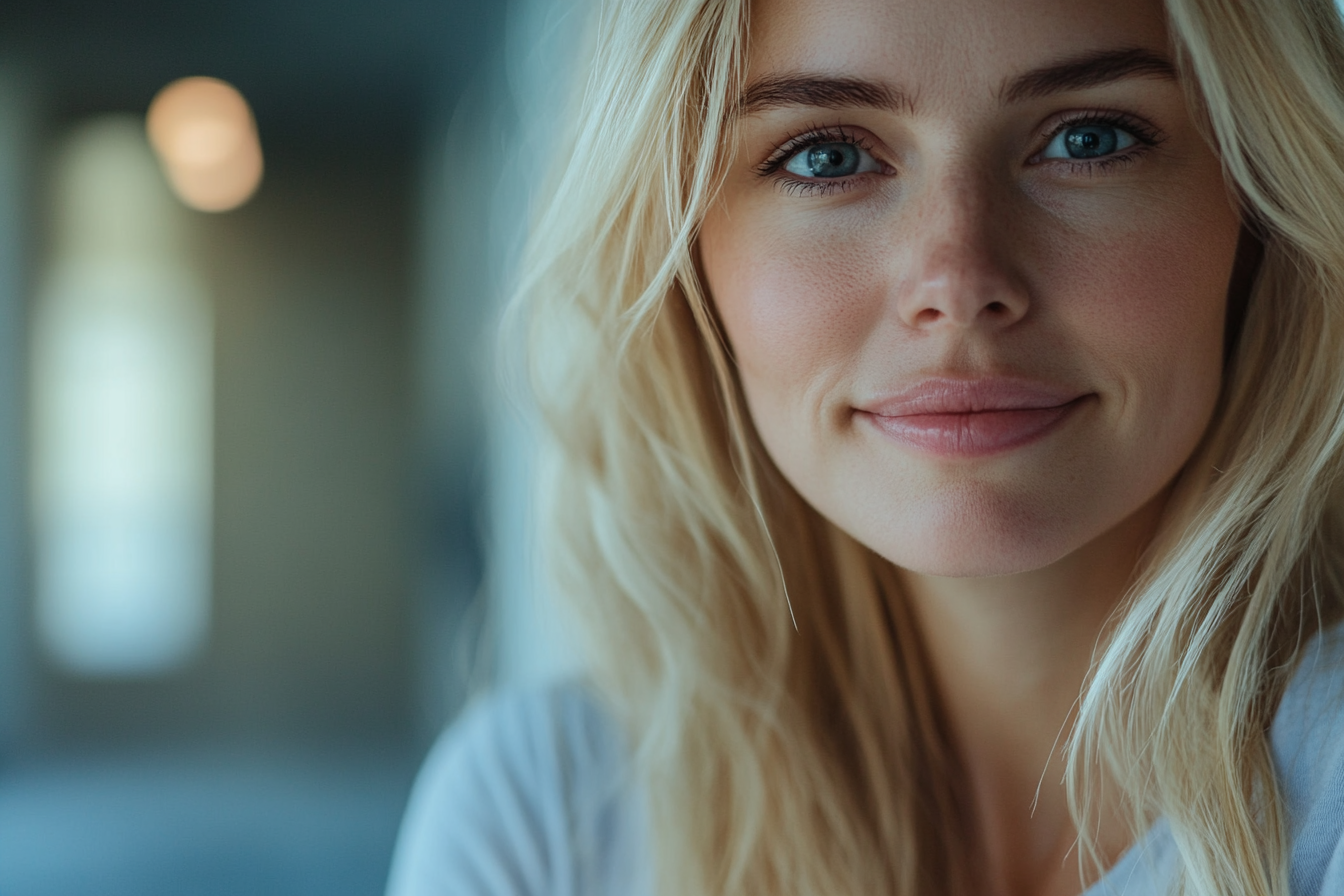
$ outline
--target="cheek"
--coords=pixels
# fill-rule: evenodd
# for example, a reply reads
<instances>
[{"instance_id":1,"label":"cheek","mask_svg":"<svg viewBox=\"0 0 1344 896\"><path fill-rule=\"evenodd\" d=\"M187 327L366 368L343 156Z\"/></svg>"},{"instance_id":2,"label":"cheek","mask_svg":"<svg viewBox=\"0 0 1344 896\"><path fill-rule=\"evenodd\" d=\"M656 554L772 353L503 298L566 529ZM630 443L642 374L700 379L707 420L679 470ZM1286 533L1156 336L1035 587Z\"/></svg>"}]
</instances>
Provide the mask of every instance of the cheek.
<instances>
[{"instance_id":1,"label":"cheek","mask_svg":"<svg viewBox=\"0 0 1344 896\"><path fill-rule=\"evenodd\" d=\"M1066 240L1045 255L1051 283L1049 312L1059 319L1059 331L1078 343L1100 380L1114 384L1119 425L1182 432L1182 441L1191 441L1189 430L1202 433L1220 388L1227 287L1239 230L1235 214L1227 205L1191 205L1193 211L1148 217L1138 226L1104 236L1080 251L1077 241Z\"/></svg>"},{"instance_id":2,"label":"cheek","mask_svg":"<svg viewBox=\"0 0 1344 896\"><path fill-rule=\"evenodd\" d=\"M707 220L702 232L701 259L708 287L732 348L754 417L759 428L770 429L770 418L786 415L788 406L805 404L799 399L847 375L883 314L880 255L860 242L861 236L830 232L818 239L801 228L767 226L738 215L731 224L721 212Z\"/></svg>"}]
</instances>

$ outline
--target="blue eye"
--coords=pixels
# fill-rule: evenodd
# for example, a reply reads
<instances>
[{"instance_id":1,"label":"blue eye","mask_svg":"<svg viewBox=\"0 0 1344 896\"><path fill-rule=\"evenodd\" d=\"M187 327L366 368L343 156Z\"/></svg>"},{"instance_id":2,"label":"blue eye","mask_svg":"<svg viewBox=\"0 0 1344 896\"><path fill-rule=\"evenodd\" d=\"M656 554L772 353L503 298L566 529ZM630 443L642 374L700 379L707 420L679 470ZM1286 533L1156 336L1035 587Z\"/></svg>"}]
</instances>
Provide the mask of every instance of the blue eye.
<instances>
[{"instance_id":1,"label":"blue eye","mask_svg":"<svg viewBox=\"0 0 1344 896\"><path fill-rule=\"evenodd\" d=\"M1138 139L1132 134L1118 127L1097 124L1093 125L1083 125L1065 128L1055 135L1042 153L1040 158L1055 159L1087 160L1102 158L1127 149L1138 143Z\"/></svg>"},{"instance_id":2,"label":"blue eye","mask_svg":"<svg viewBox=\"0 0 1344 896\"><path fill-rule=\"evenodd\" d=\"M802 149L789 158L783 169L799 177L824 179L845 177L860 173L882 170L878 162L866 151L856 144L845 142L831 142L811 145Z\"/></svg>"}]
</instances>

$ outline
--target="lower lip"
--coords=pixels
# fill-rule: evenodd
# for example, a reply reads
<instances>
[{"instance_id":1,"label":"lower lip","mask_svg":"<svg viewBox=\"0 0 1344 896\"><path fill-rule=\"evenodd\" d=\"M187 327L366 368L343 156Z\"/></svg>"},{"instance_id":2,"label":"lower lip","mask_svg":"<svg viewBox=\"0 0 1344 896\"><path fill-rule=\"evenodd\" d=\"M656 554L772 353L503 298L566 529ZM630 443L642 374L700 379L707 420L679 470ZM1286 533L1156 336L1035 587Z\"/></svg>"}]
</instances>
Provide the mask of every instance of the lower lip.
<instances>
[{"instance_id":1,"label":"lower lip","mask_svg":"<svg viewBox=\"0 0 1344 896\"><path fill-rule=\"evenodd\" d=\"M926 453L947 457L984 457L1025 446L1044 437L1063 423L1079 407L1083 398L1055 407L945 414L925 414L891 417L860 411L873 425L898 442Z\"/></svg>"}]
</instances>

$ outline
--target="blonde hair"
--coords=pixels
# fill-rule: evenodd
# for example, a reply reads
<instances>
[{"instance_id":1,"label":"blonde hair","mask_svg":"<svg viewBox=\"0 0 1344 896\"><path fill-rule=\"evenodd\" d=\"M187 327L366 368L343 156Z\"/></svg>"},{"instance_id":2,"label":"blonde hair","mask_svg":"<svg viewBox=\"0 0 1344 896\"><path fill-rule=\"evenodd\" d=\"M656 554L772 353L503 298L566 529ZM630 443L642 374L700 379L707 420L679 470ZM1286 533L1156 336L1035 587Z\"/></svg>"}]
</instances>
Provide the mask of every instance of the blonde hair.
<instances>
[{"instance_id":1,"label":"blonde hair","mask_svg":"<svg viewBox=\"0 0 1344 896\"><path fill-rule=\"evenodd\" d=\"M547 494L558 583L589 637L595 679L628 727L648 811L659 894L924 894L956 892L968 886L953 849L962 830L955 771L919 640L889 564L819 517L776 472L747 419L733 368L695 266L696 226L715 194L744 73L747 0L623 0L601 4L593 52L565 159L537 219L522 269L518 308L528 324L533 383L554 444ZM1344 172L1344 35L1329 0L1168 0L1168 15L1185 82L1264 254L1228 366L1217 420L1181 476L1141 576L1094 663L1067 746L1069 791L1087 876L1102 870L1092 834L1100 780L1119 788L1137 836L1159 815L1168 819L1182 858L1180 884L1188 894L1288 894L1288 845L1268 751L1267 728L1302 642L1338 606L1341 567L1328 499L1344 450Z\"/></svg>"}]
</instances>

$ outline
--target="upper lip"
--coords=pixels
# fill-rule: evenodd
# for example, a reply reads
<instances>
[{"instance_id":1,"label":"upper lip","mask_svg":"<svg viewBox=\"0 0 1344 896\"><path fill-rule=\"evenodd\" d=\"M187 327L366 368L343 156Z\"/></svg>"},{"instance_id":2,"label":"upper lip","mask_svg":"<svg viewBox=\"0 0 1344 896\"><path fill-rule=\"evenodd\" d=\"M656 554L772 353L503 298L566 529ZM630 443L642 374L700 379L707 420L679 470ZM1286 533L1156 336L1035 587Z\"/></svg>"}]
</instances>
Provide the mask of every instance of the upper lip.
<instances>
[{"instance_id":1,"label":"upper lip","mask_svg":"<svg viewBox=\"0 0 1344 896\"><path fill-rule=\"evenodd\" d=\"M890 394L858 406L857 410L885 417L950 414L1054 408L1070 403L1086 393L1069 387L1016 378L998 377L967 379L931 377L897 393Z\"/></svg>"}]
</instances>

